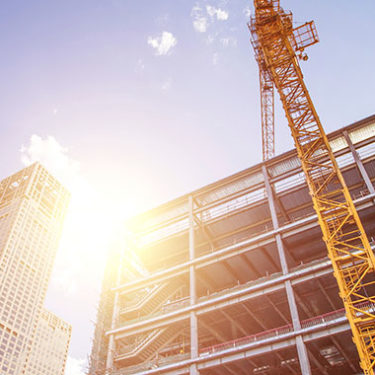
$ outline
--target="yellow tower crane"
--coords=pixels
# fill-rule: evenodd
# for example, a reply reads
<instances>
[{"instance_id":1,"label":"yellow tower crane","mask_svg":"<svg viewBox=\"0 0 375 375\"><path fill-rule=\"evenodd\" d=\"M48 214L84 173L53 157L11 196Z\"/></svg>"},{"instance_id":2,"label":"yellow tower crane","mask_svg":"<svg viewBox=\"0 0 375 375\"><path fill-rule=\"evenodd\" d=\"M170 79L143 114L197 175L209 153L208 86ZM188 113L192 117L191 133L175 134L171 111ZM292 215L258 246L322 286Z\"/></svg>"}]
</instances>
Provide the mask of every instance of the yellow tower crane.
<instances>
[{"instance_id":1,"label":"yellow tower crane","mask_svg":"<svg viewBox=\"0 0 375 375\"><path fill-rule=\"evenodd\" d=\"M374 375L375 363L375 258L362 224L329 143L304 81L298 59L305 59L304 48L318 41L314 23L310 22L293 29L292 13L281 8L279 0L254 0L255 14L251 19L249 26L260 73L266 72L268 78L278 91L302 166L327 248L342 299L351 328L354 342L357 348L362 369L366 375Z\"/></svg>"}]
</instances>

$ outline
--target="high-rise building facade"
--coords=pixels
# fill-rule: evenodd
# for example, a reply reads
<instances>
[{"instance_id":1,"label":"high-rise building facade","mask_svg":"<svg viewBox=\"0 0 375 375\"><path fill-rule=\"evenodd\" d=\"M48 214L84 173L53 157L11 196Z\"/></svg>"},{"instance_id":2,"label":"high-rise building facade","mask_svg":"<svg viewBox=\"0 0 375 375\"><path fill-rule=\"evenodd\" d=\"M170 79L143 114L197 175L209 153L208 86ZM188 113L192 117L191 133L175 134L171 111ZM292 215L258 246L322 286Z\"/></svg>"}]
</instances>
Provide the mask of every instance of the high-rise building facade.
<instances>
[{"instance_id":1,"label":"high-rise building facade","mask_svg":"<svg viewBox=\"0 0 375 375\"><path fill-rule=\"evenodd\" d=\"M72 326L51 312L45 309L43 309L39 319L32 345L27 367L25 373L28 375L64 375L68 351L72 328Z\"/></svg>"},{"instance_id":2,"label":"high-rise building facade","mask_svg":"<svg viewBox=\"0 0 375 375\"><path fill-rule=\"evenodd\" d=\"M0 182L0 375L16 375L25 374L29 362L31 349L42 310L50 277L65 214L69 199L69 192L38 163L34 164L7 178Z\"/></svg>"}]
</instances>

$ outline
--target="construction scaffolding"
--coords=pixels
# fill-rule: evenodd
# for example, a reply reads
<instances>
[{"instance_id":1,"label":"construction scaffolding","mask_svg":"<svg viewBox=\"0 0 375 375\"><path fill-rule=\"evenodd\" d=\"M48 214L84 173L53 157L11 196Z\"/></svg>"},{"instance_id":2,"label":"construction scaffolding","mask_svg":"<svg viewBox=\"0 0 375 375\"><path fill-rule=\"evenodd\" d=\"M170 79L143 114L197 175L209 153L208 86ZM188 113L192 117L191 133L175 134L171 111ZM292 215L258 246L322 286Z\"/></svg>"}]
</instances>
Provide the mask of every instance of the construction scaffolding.
<instances>
[{"instance_id":1,"label":"construction scaffolding","mask_svg":"<svg viewBox=\"0 0 375 375\"><path fill-rule=\"evenodd\" d=\"M114 260L118 273L109 272L111 282L106 281L101 299L92 354L90 375L114 374L205 374L209 375L242 374L360 374L359 358L351 337L350 327L333 273L332 263L329 258L299 159L295 149L176 199L131 220L128 226L128 244L121 259ZM369 239L375 238L375 115L329 134L327 138ZM130 250L137 255L143 271L129 265L123 266ZM365 301L358 308L371 310L370 302Z\"/></svg>"}]
</instances>

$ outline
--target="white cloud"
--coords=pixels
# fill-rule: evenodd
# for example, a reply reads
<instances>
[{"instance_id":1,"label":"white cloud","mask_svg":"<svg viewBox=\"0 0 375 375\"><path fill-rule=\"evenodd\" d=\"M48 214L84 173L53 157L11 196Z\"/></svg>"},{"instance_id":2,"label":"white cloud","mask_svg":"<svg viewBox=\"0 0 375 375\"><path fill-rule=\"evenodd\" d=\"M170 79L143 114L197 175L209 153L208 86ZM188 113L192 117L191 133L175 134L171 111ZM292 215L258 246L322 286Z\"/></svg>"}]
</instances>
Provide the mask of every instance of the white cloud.
<instances>
[{"instance_id":1,"label":"white cloud","mask_svg":"<svg viewBox=\"0 0 375 375\"><path fill-rule=\"evenodd\" d=\"M206 6L207 13L208 13L210 17L215 17L216 15L217 20L225 21L226 20L229 18L229 13L226 11L220 8L217 8L213 6L209 5Z\"/></svg>"},{"instance_id":2,"label":"white cloud","mask_svg":"<svg viewBox=\"0 0 375 375\"><path fill-rule=\"evenodd\" d=\"M193 19L193 26L196 31L202 33L206 32L208 27L208 20L206 16L202 14L202 8L198 5L197 4L192 8L191 15Z\"/></svg>"},{"instance_id":3,"label":"white cloud","mask_svg":"<svg viewBox=\"0 0 375 375\"><path fill-rule=\"evenodd\" d=\"M227 20L229 16L229 13L223 10L219 9L217 9L216 15L218 20Z\"/></svg>"},{"instance_id":4,"label":"white cloud","mask_svg":"<svg viewBox=\"0 0 375 375\"><path fill-rule=\"evenodd\" d=\"M206 8L208 14L212 17L215 15L215 8L213 6L207 5Z\"/></svg>"},{"instance_id":5,"label":"white cloud","mask_svg":"<svg viewBox=\"0 0 375 375\"><path fill-rule=\"evenodd\" d=\"M65 375L85 375L85 360L83 359L76 359L72 357L68 356L67 361L65 372Z\"/></svg>"},{"instance_id":6,"label":"white cloud","mask_svg":"<svg viewBox=\"0 0 375 375\"><path fill-rule=\"evenodd\" d=\"M207 20L208 19L204 17L200 17L196 19L193 22L194 29L198 32L199 32L203 33L207 31L208 24Z\"/></svg>"},{"instance_id":7,"label":"white cloud","mask_svg":"<svg viewBox=\"0 0 375 375\"><path fill-rule=\"evenodd\" d=\"M29 165L36 161L40 162L63 183L69 188L76 176L79 170L79 163L67 156L68 149L61 146L54 137L50 136L43 140L40 136L34 134L31 136L29 145L27 147L23 146L21 148L21 162L25 165Z\"/></svg>"},{"instance_id":8,"label":"white cloud","mask_svg":"<svg viewBox=\"0 0 375 375\"><path fill-rule=\"evenodd\" d=\"M173 47L175 47L177 43L177 39L174 37L172 33L165 31L163 31L161 35L156 37L153 37L149 36L147 41L150 46L155 49L156 56L157 55L169 55Z\"/></svg>"},{"instance_id":9,"label":"white cloud","mask_svg":"<svg viewBox=\"0 0 375 375\"><path fill-rule=\"evenodd\" d=\"M193 26L196 31L202 33L206 32L209 26L216 20L223 21L227 20L229 17L229 13L223 9L215 7L207 4L204 10L197 2L191 10L191 15L193 22Z\"/></svg>"}]
</instances>

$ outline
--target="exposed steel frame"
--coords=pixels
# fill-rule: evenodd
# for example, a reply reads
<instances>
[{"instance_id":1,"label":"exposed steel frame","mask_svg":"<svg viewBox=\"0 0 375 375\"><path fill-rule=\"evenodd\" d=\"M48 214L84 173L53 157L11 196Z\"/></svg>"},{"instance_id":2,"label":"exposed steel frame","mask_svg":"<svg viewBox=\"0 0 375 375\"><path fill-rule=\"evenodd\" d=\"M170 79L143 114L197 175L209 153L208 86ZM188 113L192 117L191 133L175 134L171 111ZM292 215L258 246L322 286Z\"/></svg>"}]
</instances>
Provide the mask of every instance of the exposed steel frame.
<instances>
[{"instance_id":1,"label":"exposed steel frame","mask_svg":"<svg viewBox=\"0 0 375 375\"><path fill-rule=\"evenodd\" d=\"M292 134L318 217L328 251L351 328L354 342L358 350L361 366L366 375L374 374L375 365L375 309L367 307L375 305L375 297L368 294L368 289L375 286L375 257L349 192L332 151L304 81L297 57L301 57L304 47L317 41L313 22L303 25L305 30L300 26L295 34L292 24L292 14L283 11L278 0L254 0L255 14L251 21L251 28L253 39L260 48L279 94Z\"/></svg>"},{"instance_id":2,"label":"exposed steel frame","mask_svg":"<svg viewBox=\"0 0 375 375\"><path fill-rule=\"evenodd\" d=\"M318 263L306 264L284 276L272 277L272 285L264 284L267 280L253 286L248 285L246 280L241 281L243 274L238 277L243 289L236 284L233 290L229 289L222 295L203 296L204 301L197 300L196 304L190 305L190 298L186 298L183 305L178 304L175 310L160 310L160 314L139 318L137 322L117 323L115 329L111 331L111 325L107 326L104 344L106 350L109 337L114 336L118 353L124 353L128 336L141 336L147 331L173 325L178 332L180 325L188 326L191 311L195 311L202 331L208 331L223 343L233 339L228 334L217 331L210 325L214 323L211 318L216 311L235 305L248 312L250 321L262 328L254 334L272 329L272 325L265 324L260 315L256 316L247 309L245 302L262 295L268 300L268 295L283 290L284 281L289 279L296 288L297 303L301 313L305 312L301 324L315 315L305 306L306 296L299 289L314 277L318 285L322 277L328 278L328 273L332 273L330 261L322 259ZM198 190L155 209L154 216L161 219L150 221L150 226L140 227L143 234L178 221L184 221L191 216L191 210L186 211L176 210L173 216L162 214L167 210L173 211L176 205L181 206L181 199L189 209L189 199L193 200L193 219L196 223L195 228L206 227L210 236L210 218L204 220L201 214L204 210L221 204L255 189L266 187L264 179L251 177L260 175L265 165L276 200L291 190L286 189L282 181L300 173L295 150L259 165ZM280 229L275 230L267 226L267 231L251 236L244 242L237 242L218 248L213 252L196 255L193 261L189 260L175 265L170 264L167 269L156 269L146 277L134 276L129 279L123 279L120 285L112 289L111 302L117 293L123 295L142 289L147 286L177 277L183 273L186 277L192 265L199 272L197 282L205 281L200 278L203 269L209 266L231 258L237 258L245 253L249 255L257 248L274 242L278 232L288 243L287 238L314 228L318 228L317 217L309 211L311 216L291 216L286 221L282 220ZM368 153L375 141L372 130L367 130L375 116L372 117L329 135L330 142L341 162L345 160L342 171L352 177L356 174L355 170L363 162L362 174L370 173L367 177L369 186L362 192L364 176L362 181L355 176L355 183L350 183L350 191L357 197L356 204L358 212L366 213L373 204L374 197L370 189L375 179L372 171L375 155ZM267 356L268 350L266 346L250 349L246 346L241 346L238 353L228 356L225 350L221 352L222 357L215 359L208 358L202 353L187 364L185 360L192 357L189 352L170 357L175 361L172 367L160 359L157 370L149 368L155 360L143 362L136 368L139 374L163 373L168 374L189 373L191 365L196 363L199 370L211 368L218 368L217 373L225 373L224 366L220 363L223 357L229 365L226 372L241 375L259 366L255 356ZM314 357L315 352L309 349L317 344L313 341L324 337L335 342L335 347L342 337L348 338L349 325L344 317L339 326L333 326L323 331L314 331L317 336L302 335L303 342L309 342L308 351L313 371L317 366L321 374L327 375L324 364ZM301 332L297 329L287 341L269 343L269 349L275 356L275 345L292 347L297 345L296 338ZM250 179L251 183L240 189L228 189L225 196L215 194L225 186L235 186L240 181ZM135 371L135 368L116 363L117 370L109 366L108 373L119 374ZM241 323L229 315L224 317L246 337L250 334ZM104 366L101 371L92 361L90 374L104 374ZM306 190L303 180L299 180L298 185L292 185L292 191ZM186 241L191 225L182 232L186 247L193 241ZM358 372L357 365L353 363L353 357L348 357L348 366ZM195 239L197 249L205 239L203 234ZM330 302L332 312L341 306L334 300ZM346 131L351 140L353 149L343 139ZM286 325L290 322L284 311L281 319ZM162 238L167 241L176 236L173 232ZM304 373L291 366L290 370L292 374ZM358 153L358 159L348 157L353 151ZM289 267L298 266L299 262L295 263L291 257ZM344 347L343 357L347 358L348 346ZM212 238L215 247L218 236L217 232ZM207 192L213 195L214 199L205 199ZM312 206L307 201L297 207ZM287 207L287 217L295 208ZM259 205L257 201L250 204L253 208ZM154 239L153 245L159 243L161 239ZM234 211L239 213L243 210L242 206ZM247 262L247 270L251 271L251 265ZM264 206L268 202L260 197ZM236 230L225 235L233 236ZM275 316L281 313L276 307ZM280 220L284 214L277 212ZM240 366L247 370L241 373ZM324 281L320 288L326 288ZM323 294L330 301L330 295ZM246 357L245 363L240 359ZM335 337L336 333L343 336ZM224 215L231 215L232 211Z\"/></svg>"}]
</instances>

